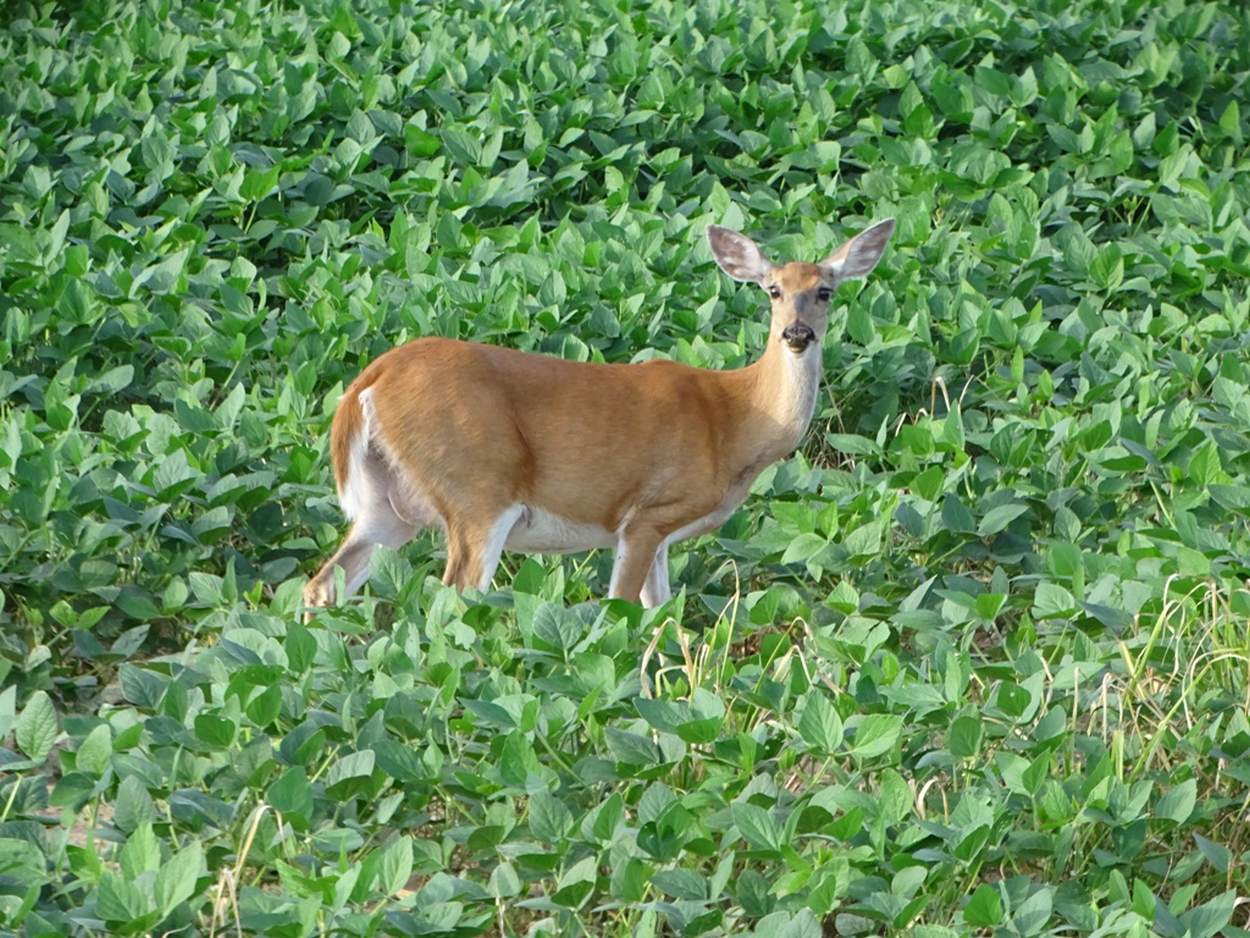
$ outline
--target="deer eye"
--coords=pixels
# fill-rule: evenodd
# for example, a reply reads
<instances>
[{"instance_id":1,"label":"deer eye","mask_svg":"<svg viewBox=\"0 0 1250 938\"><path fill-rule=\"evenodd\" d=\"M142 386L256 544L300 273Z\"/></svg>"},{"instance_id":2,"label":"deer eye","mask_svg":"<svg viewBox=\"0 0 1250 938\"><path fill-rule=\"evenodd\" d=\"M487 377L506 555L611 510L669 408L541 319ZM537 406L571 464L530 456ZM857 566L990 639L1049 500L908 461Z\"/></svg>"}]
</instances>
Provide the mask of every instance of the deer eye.
<instances>
[{"instance_id":1,"label":"deer eye","mask_svg":"<svg viewBox=\"0 0 1250 938\"><path fill-rule=\"evenodd\" d=\"M831 299L832 293L832 289L825 287L823 287L818 290L817 295L818 299L822 302L827 302Z\"/></svg>"},{"instance_id":2,"label":"deer eye","mask_svg":"<svg viewBox=\"0 0 1250 938\"><path fill-rule=\"evenodd\" d=\"M769 296L774 299L779 299L782 295L782 291L780 287L774 284L767 288Z\"/></svg>"}]
</instances>

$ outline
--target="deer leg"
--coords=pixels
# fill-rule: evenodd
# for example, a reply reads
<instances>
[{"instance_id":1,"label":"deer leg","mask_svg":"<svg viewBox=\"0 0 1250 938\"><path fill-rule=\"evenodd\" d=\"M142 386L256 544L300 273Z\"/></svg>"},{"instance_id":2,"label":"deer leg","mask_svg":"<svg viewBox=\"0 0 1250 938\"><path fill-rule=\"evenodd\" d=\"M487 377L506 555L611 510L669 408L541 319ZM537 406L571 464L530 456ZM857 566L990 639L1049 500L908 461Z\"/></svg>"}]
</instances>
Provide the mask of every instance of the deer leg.
<instances>
[{"instance_id":1,"label":"deer leg","mask_svg":"<svg viewBox=\"0 0 1250 938\"><path fill-rule=\"evenodd\" d=\"M325 607L354 593L368 579L370 558L378 545L397 548L408 542L423 525L400 516L395 507L395 501L392 497L395 480L388 470L375 460L365 464L356 517L348 534L338 549L306 586L302 594L305 607ZM335 568L343 568L345 580L345 596L335 597ZM305 613L305 622L311 617L311 613Z\"/></svg>"},{"instance_id":2,"label":"deer leg","mask_svg":"<svg viewBox=\"0 0 1250 938\"><path fill-rule=\"evenodd\" d=\"M672 597L669 579L667 548L667 543L662 543L656 552L650 568L647 573L641 592L641 602L644 607L653 608L664 604Z\"/></svg>"},{"instance_id":3,"label":"deer leg","mask_svg":"<svg viewBox=\"0 0 1250 938\"><path fill-rule=\"evenodd\" d=\"M511 504L486 516L482 520L459 519L450 521L448 525L448 558L442 582L460 589L476 588L483 591L488 589L498 566L506 539L523 512L523 507L518 504Z\"/></svg>"},{"instance_id":4,"label":"deer leg","mask_svg":"<svg viewBox=\"0 0 1250 938\"><path fill-rule=\"evenodd\" d=\"M619 534L609 593L610 598L618 598L637 603L646 580L657 558L663 538L656 529L645 526L632 526Z\"/></svg>"}]
</instances>

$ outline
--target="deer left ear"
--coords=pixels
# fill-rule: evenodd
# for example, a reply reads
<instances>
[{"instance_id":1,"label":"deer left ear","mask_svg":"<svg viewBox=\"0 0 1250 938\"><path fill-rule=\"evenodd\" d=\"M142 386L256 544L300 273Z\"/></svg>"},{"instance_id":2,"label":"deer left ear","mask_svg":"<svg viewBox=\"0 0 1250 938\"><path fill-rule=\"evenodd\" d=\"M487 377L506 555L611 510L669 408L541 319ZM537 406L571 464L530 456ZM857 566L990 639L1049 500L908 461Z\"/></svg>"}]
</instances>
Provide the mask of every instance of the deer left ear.
<instances>
[{"instance_id":1,"label":"deer left ear","mask_svg":"<svg viewBox=\"0 0 1250 938\"><path fill-rule=\"evenodd\" d=\"M889 218L870 227L845 243L818 265L840 279L864 277L873 270L879 261L895 227L894 219Z\"/></svg>"},{"instance_id":2,"label":"deer left ear","mask_svg":"<svg viewBox=\"0 0 1250 938\"><path fill-rule=\"evenodd\" d=\"M713 254L720 268L731 277L739 281L760 282L774 269L774 265L765 257L754 241L742 234L716 225L710 225L707 230L708 241Z\"/></svg>"}]
</instances>

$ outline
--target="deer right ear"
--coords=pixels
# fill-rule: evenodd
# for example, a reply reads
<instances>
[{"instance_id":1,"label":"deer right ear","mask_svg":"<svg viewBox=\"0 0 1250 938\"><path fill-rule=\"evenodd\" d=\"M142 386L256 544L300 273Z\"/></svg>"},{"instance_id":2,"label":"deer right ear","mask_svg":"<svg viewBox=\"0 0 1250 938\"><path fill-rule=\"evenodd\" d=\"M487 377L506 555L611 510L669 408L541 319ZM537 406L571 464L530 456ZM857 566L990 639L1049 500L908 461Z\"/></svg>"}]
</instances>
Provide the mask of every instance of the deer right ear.
<instances>
[{"instance_id":1,"label":"deer right ear","mask_svg":"<svg viewBox=\"0 0 1250 938\"><path fill-rule=\"evenodd\" d=\"M863 231L845 243L818 265L841 279L860 278L871 272L880 260L887 243L895 228L894 218L888 218Z\"/></svg>"},{"instance_id":2,"label":"deer right ear","mask_svg":"<svg viewBox=\"0 0 1250 938\"><path fill-rule=\"evenodd\" d=\"M739 281L760 282L773 270L774 266L762 253L756 244L749 238L732 230L715 225L710 225L707 230L708 241L713 254L720 268L731 277Z\"/></svg>"}]
</instances>

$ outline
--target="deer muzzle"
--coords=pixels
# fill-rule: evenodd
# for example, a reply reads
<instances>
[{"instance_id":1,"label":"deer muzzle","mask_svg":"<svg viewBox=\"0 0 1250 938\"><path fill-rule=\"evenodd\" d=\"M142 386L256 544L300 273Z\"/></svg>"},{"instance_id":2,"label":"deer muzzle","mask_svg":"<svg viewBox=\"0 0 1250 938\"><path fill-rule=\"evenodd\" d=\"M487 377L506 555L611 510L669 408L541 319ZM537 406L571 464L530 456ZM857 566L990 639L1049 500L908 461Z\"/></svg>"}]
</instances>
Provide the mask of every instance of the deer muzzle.
<instances>
[{"instance_id":1,"label":"deer muzzle","mask_svg":"<svg viewBox=\"0 0 1250 938\"><path fill-rule=\"evenodd\" d=\"M802 353L815 339L814 330L809 326L800 322L794 322L785 328L782 333L782 339L793 352Z\"/></svg>"}]
</instances>

